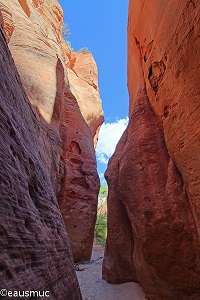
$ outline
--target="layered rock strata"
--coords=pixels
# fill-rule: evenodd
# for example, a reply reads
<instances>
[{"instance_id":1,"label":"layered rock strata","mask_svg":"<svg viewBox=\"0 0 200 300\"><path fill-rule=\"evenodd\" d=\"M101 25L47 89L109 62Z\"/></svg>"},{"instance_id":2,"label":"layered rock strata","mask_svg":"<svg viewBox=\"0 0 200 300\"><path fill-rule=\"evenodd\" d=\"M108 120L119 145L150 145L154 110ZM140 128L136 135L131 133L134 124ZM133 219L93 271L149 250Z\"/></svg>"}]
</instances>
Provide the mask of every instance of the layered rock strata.
<instances>
[{"instance_id":1,"label":"layered rock strata","mask_svg":"<svg viewBox=\"0 0 200 300\"><path fill-rule=\"evenodd\" d=\"M5 290L15 293L15 297L20 299L15 292L24 291L31 292L30 298L36 297L39 292L43 299L46 298L44 293L51 299L82 299L74 269L73 260L69 241L57 201L52 178L58 164L53 166L52 172L49 172L49 159L47 154L51 153L51 161L59 154L58 150L61 146L61 141L55 127L46 123L39 115L36 110L33 110L27 97L7 45L3 29L3 21L0 14L0 42L1 46L0 61L1 65L0 80L0 132L1 136L0 143L0 208L1 214L0 255L1 259L0 268L1 295L6 297Z\"/></svg>"},{"instance_id":2,"label":"layered rock strata","mask_svg":"<svg viewBox=\"0 0 200 300\"><path fill-rule=\"evenodd\" d=\"M200 74L199 51L199 10L200 6L198 1L180 1L176 4L172 1L158 1L130 1L129 8L128 39L128 84L130 96L130 122L111 159L106 174L109 188L108 207L108 236L103 267L103 278L112 283L120 283L126 281L137 281L142 285L147 299L154 300L164 299L169 300L200 299L200 279L199 232L200 228L199 183L200 158L199 151L200 132L199 79ZM118 263L122 258L123 264Z\"/></svg>"},{"instance_id":3,"label":"layered rock strata","mask_svg":"<svg viewBox=\"0 0 200 300\"><path fill-rule=\"evenodd\" d=\"M72 54L62 37L63 17L62 9L56 0L46 0L8 1L0 0L0 6L5 22L6 38L20 76L21 80L30 102L37 115L49 126L44 130L40 130L41 147L44 154L43 162L51 176L51 180L60 205L61 210L70 239L75 260L90 259L91 254L97 203L97 196L99 188L99 181L96 169L93 141L97 139L98 129L103 120L97 80L97 71L95 62L91 54ZM77 81L73 84L69 84L70 72L77 73ZM80 108L87 107L88 94L90 94L90 108L81 113ZM49 136L53 136L52 144L46 145L46 140ZM82 95L78 99L72 94L72 90ZM82 65L79 59L81 55Z\"/></svg>"}]
</instances>

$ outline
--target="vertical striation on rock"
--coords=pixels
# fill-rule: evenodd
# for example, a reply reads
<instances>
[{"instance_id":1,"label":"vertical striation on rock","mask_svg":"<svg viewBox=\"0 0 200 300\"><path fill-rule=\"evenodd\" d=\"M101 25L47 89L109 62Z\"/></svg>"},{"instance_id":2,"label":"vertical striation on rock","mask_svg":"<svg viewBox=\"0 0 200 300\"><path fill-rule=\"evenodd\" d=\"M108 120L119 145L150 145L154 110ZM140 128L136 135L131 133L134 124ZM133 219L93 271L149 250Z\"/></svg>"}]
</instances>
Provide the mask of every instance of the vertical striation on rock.
<instances>
[{"instance_id":1,"label":"vertical striation on rock","mask_svg":"<svg viewBox=\"0 0 200 300\"><path fill-rule=\"evenodd\" d=\"M109 188L108 207L108 236L103 266L103 278L112 283L119 283L130 280L137 281L141 284L148 300L179 300L200 299L200 279L199 233L200 227L199 208L199 181L200 157L199 152L200 130L199 91L200 85L199 78L200 74L199 53L199 11L200 5L198 1L182 1L176 4L172 1L130 1L129 6L128 37L128 84L130 96L130 122L111 159L106 174ZM121 257L125 261L124 266L119 264Z\"/></svg>"},{"instance_id":2,"label":"vertical striation on rock","mask_svg":"<svg viewBox=\"0 0 200 300\"><path fill-rule=\"evenodd\" d=\"M99 181L96 169L96 160L94 154L94 145L98 137L98 127L103 123L103 118L97 80L97 67L91 54L71 53L62 37L63 15L62 9L56 0L46 0L8 1L0 0L0 5L5 23L6 38L26 93L36 115L41 120L38 131L40 144L39 144L42 162L49 172L52 184L58 200L71 243L73 254L75 260L89 259L92 251L94 228L96 216L97 198L99 187ZM76 77L73 84L70 73L72 69ZM90 107L88 110L88 102Z\"/></svg>"},{"instance_id":3,"label":"vertical striation on rock","mask_svg":"<svg viewBox=\"0 0 200 300\"><path fill-rule=\"evenodd\" d=\"M32 291L48 292L50 299L82 299L74 269L72 255L69 241L56 197L48 167L44 164L46 158L41 146L42 142L41 131L44 135L43 145L49 152L54 141L59 144L59 140L53 128L39 117L32 109L21 82L7 45L3 30L3 21L0 13L0 42L1 46L0 61L1 66L0 81L0 203L1 218L0 237L0 267L1 289L6 289L10 291Z\"/></svg>"}]
</instances>

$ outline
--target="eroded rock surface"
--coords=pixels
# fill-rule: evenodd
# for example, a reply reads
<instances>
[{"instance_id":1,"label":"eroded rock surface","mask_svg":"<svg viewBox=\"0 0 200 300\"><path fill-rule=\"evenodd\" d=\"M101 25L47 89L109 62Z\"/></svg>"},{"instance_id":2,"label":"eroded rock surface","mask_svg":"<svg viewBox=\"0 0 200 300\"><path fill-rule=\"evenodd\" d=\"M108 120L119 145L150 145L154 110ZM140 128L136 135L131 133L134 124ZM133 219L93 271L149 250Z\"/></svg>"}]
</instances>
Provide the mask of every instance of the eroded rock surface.
<instances>
[{"instance_id":1,"label":"eroded rock surface","mask_svg":"<svg viewBox=\"0 0 200 300\"><path fill-rule=\"evenodd\" d=\"M131 280L139 282L144 289L147 299L154 300L177 300L200 299L200 252L199 237L200 223L199 212L200 208L199 183L200 158L199 149L200 133L199 78L200 74L199 53L199 1L183 1L176 4L171 1L158 1L130 1L129 8L128 43L128 82L130 97L130 122L111 159L106 174L109 188L108 207L108 237L103 266L103 278L112 283L118 283ZM122 257L125 266L118 263Z\"/></svg>"},{"instance_id":2,"label":"eroded rock surface","mask_svg":"<svg viewBox=\"0 0 200 300\"><path fill-rule=\"evenodd\" d=\"M81 299L80 291L74 269L70 244L58 204L52 179L49 170L47 154L52 151L55 156L59 155L61 142L55 128L44 121L31 106L22 85L21 81L6 43L2 25L2 19L0 14L1 25L0 30L0 42L1 46L0 61L1 66L0 79L0 195L1 226L0 245L1 268L0 266L1 289L6 289L12 291L41 291L41 295L46 291L51 299ZM56 166L51 170L56 172Z\"/></svg>"},{"instance_id":3,"label":"eroded rock surface","mask_svg":"<svg viewBox=\"0 0 200 300\"><path fill-rule=\"evenodd\" d=\"M58 200L70 239L74 258L75 261L82 260L89 260L91 256L94 234L94 228L96 220L97 202L99 187L99 178L97 174L93 142L90 130L82 116L77 102L75 98L67 87L64 94L65 96L62 119L60 123L60 132L63 146L60 164L61 179L58 194Z\"/></svg>"},{"instance_id":4,"label":"eroded rock surface","mask_svg":"<svg viewBox=\"0 0 200 300\"><path fill-rule=\"evenodd\" d=\"M98 136L98 129L103 120L97 80L97 71L95 62L91 54L76 53L72 54L62 37L63 15L62 9L56 0L47 0L8 1L0 0L0 6L5 22L6 38L28 98L35 112L49 127L40 128L39 133L41 151L44 155L42 159L51 176L51 180L59 202L66 227L71 241L73 253L75 260L90 259L92 249L95 219L96 217L97 197L99 186L93 142L96 143ZM70 88L69 80L72 69L77 75L76 81L73 85L74 89ZM48 144L46 140L52 136L52 143ZM75 56L74 66L72 62Z\"/></svg>"}]
</instances>

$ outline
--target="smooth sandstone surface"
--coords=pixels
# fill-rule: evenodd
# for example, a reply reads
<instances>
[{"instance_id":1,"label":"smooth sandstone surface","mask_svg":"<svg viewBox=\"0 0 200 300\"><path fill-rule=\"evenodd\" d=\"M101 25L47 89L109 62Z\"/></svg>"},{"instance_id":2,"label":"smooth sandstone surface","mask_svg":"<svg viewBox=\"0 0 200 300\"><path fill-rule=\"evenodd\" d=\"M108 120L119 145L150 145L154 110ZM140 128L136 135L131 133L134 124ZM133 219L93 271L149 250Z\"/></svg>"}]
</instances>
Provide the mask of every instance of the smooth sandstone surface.
<instances>
[{"instance_id":1,"label":"smooth sandstone surface","mask_svg":"<svg viewBox=\"0 0 200 300\"><path fill-rule=\"evenodd\" d=\"M52 178L48 168L48 160L44 150L58 152L59 148L54 147L57 143L61 145L55 129L41 118L31 106L23 87L12 57L6 43L3 28L3 20L0 13L0 42L1 46L0 61L1 67L0 80L0 194L1 232L0 237L0 258L1 262L0 273L0 288L12 291L33 291L48 292L49 299L82 299L77 279L75 274L70 243L57 201ZM57 170L53 168L52 172Z\"/></svg>"},{"instance_id":2,"label":"smooth sandstone surface","mask_svg":"<svg viewBox=\"0 0 200 300\"><path fill-rule=\"evenodd\" d=\"M93 242L94 227L96 216L97 196L99 188L99 180L97 175L93 141L96 143L98 136L98 129L103 120L97 80L97 71L95 62L91 54L87 54L82 66L79 56L85 57L85 54L76 54L72 55L62 37L63 13L59 3L55 0L32 0L20 1L0 0L0 5L5 23L6 39L20 76L23 86L34 111L37 116L44 121L45 128L41 127L39 131L39 136L41 151L44 155L42 160L50 175L53 187L58 199L63 217L71 242L74 260L90 259ZM76 84L76 90L81 94L82 108L75 97L69 83L70 58L74 55L79 62L75 68L81 79ZM83 112L79 110L84 108L84 103L87 108L87 101L93 104ZM46 143L50 136L53 144ZM82 81L87 82L87 88L82 85Z\"/></svg>"},{"instance_id":3,"label":"smooth sandstone surface","mask_svg":"<svg viewBox=\"0 0 200 300\"><path fill-rule=\"evenodd\" d=\"M199 152L200 132L200 117L199 92L200 88L199 31L199 13L200 3L196 1L147 1L135 1L131 0L129 4L128 37L128 84L130 96L130 122L117 147L106 172L109 189L108 204L108 236L103 265L103 278L112 283L121 283L125 280L139 282L143 288L146 298L150 300L200 300L200 252L199 237L200 223L199 212L200 206L199 185L200 156ZM120 259L124 260L124 265L119 264Z\"/></svg>"},{"instance_id":4,"label":"smooth sandstone surface","mask_svg":"<svg viewBox=\"0 0 200 300\"><path fill-rule=\"evenodd\" d=\"M61 30L63 14L60 5L55 1L48 0L46 1L32 1L28 0L24 1L20 1L16 0L12 1L8 0L8 1L1 0L0 4L4 18L7 24L5 29L7 41L9 41L9 47L18 70L25 90L32 105L38 108L40 113L46 122L50 123L52 117L57 90L56 73L56 68L58 57L64 66L62 51L60 45L62 37L62 32ZM11 35L10 36L11 30L7 29L13 25L14 27ZM12 19L7 18L11 15ZM10 21L11 25L7 22Z\"/></svg>"},{"instance_id":5,"label":"smooth sandstone surface","mask_svg":"<svg viewBox=\"0 0 200 300\"><path fill-rule=\"evenodd\" d=\"M67 65L67 69L70 89L76 98L82 114L87 123L90 128L94 141L95 147L98 139L98 130L103 121L102 104L100 98L98 84L98 72L96 64L93 57L91 53L83 52L71 52L69 56L69 62Z\"/></svg>"},{"instance_id":6,"label":"smooth sandstone surface","mask_svg":"<svg viewBox=\"0 0 200 300\"><path fill-rule=\"evenodd\" d=\"M199 174L200 160L199 150L200 144L200 134L199 130L200 124L199 114L200 114L199 98L200 82L199 77L200 71L199 54L200 4L198 0L194 1L183 0L174 4L174 1L146 1L142 4L138 1L131 1L129 7L129 19L128 34L129 38L128 47L128 83L130 94L130 115L135 101L135 95L140 85L140 81L138 69L140 69L137 51L137 43L139 43L142 54L142 68L150 102L163 130L164 136L169 153L182 175L197 224L197 228L199 233L200 208L199 204L200 180Z\"/></svg>"},{"instance_id":7,"label":"smooth sandstone surface","mask_svg":"<svg viewBox=\"0 0 200 300\"><path fill-rule=\"evenodd\" d=\"M96 146L98 135L97 131L103 120L102 104L99 93L98 84L98 73L95 61L91 53L81 53L71 52L65 42L62 36L63 16L63 11L57 0L36 1L32 0L20 1L1 0L0 3L5 23L6 36L10 49L29 99L33 105L37 107L45 120L50 123L52 116L57 91L56 82L56 73L57 57L62 62L65 72L65 80L78 102L82 114L84 118L89 126Z\"/></svg>"}]
</instances>

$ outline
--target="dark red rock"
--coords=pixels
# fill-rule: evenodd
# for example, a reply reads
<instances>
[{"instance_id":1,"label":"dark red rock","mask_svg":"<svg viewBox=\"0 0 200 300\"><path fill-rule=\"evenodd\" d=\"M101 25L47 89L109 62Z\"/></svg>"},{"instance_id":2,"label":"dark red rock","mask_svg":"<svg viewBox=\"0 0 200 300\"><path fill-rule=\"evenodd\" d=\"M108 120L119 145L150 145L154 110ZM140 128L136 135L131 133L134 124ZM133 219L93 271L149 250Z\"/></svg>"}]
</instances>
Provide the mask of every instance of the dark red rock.
<instances>
[{"instance_id":1,"label":"dark red rock","mask_svg":"<svg viewBox=\"0 0 200 300\"><path fill-rule=\"evenodd\" d=\"M12 291L17 290L49 291L51 299L81 299L80 291L74 269L70 244L56 198L54 184L55 180L53 173L57 171L58 164L53 167L51 173L49 163L53 162L53 158L60 155L61 141L55 128L40 119L39 114L31 107L23 88L17 71L7 46L2 28L2 18L1 21L0 40L1 46L0 61L1 65L0 80L0 202L1 225L0 231L0 271L1 287ZM51 152L50 156L46 155L45 151ZM54 145L58 144L57 149Z\"/></svg>"},{"instance_id":2,"label":"dark red rock","mask_svg":"<svg viewBox=\"0 0 200 300\"><path fill-rule=\"evenodd\" d=\"M134 245L134 240L132 234L131 224L128 217L127 213L122 202L120 198L118 186L119 166L119 161L124 147L126 142L127 136L127 131L125 131L119 143L116 148L114 155L109 161L109 166L105 174L105 177L108 183L108 199L107 197L108 209L107 216L108 220L107 225L108 229L107 240L104 257L103 266L103 279L107 280L110 283L121 283L134 281L138 281L134 266L132 263L132 256Z\"/></svg>"},{"instance_id":3,"label":"dark red rock","mask_svg":"<svg viewBox=\"0 0 200 300\"><path fill-rule=\"evenodd\" d=\"M62 142L62 152L60 164L60 169L62 174L60 180L60 186L58 194L58 201L71 243L73 255L75 261L84 260L90 260L91 256L94 236L94 229L96 218L98 193L99 189L99 178L96 169L96 161L94 151L93 138L89 127L82 116L76 99L67 87L66 87L62 118L60 124L60 131Z\"/></svg>"}]
</instances>

